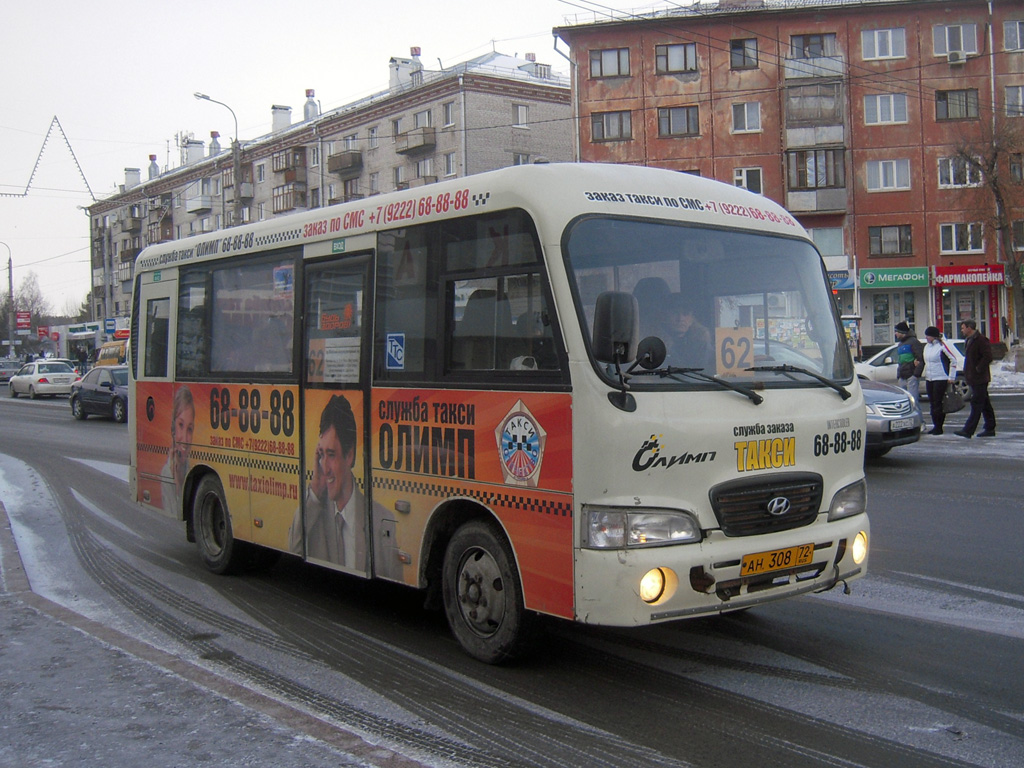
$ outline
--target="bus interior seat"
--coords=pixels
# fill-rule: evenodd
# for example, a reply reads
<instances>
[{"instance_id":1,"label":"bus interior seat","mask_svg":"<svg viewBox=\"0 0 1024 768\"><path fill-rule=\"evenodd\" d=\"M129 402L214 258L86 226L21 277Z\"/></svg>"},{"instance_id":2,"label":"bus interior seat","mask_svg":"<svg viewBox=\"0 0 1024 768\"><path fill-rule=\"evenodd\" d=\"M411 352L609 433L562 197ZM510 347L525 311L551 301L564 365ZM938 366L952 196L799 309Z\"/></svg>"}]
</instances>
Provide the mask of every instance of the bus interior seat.
<instances>
[{"instance_id":1,"label":"bus interior seat","mask_svg":"<svg viewBox=\"0 0 1024 768\"><path fill-rule=\"evenodd\" d=\"M511 313L508 300L498 298L495 289L478 289L469 296L462 318L455 326L451 358L452 368L462 370L492 370L498 368L507 368L511 360L503 360L506 342L512 334Z\"/></svg>"}]
</instances>

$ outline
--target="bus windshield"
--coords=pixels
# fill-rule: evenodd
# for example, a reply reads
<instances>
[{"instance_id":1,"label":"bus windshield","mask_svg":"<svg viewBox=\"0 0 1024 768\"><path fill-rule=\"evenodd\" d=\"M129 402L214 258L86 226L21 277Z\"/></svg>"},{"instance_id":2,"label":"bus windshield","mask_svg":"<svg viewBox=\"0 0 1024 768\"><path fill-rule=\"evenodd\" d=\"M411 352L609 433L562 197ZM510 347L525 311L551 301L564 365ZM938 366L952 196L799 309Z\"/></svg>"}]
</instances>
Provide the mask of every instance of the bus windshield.
<instances>
[{"instance_id":1,"label":"bus windshield","mask_svg":"<svg viewBox=\"0 0 1024 768\"><path fill-rule=\"evenodd\" d=\"M567 230L565 249L578 303L577 310L587 338L591 338L597 297L608 291L632 294L639 312L639 339L655 336L664 342L667 355L663 365L682 374L639 376L631 381L631 388L710 388L709 375L770 388L822 386L819 376L836 383L852 381L852 361L831 301L821 258L810 242L773 235L662 222L606 217L580 218ZM596 368L610 381L615 381L615 367L593 361Z\"/></svg>"}]
</instances>

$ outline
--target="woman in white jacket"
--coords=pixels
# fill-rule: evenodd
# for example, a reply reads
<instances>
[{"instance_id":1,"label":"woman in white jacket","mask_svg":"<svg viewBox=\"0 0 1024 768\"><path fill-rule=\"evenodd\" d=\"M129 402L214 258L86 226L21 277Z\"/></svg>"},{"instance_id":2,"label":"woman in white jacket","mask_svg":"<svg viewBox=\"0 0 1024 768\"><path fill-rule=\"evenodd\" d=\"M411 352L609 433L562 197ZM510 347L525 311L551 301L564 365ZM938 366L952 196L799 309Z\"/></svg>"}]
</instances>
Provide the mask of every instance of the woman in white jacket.
<instances>
[{"instance_id":1,"label":"woman in white jacket","mask_svg":"<svg viewBox=\"0 0 1024 768\"><path fill-rule=\"evenodd\" d=\"M946 346L940 330L935 327L929 327L925 330L926 342L923 354L925 362L924 377L926 381L926 389L930 404L930 410L933 427L927 434L942 435L945 416L943 401L948 385L956 379L956 363L953 355Z\"/></svg>"}]
</instances>

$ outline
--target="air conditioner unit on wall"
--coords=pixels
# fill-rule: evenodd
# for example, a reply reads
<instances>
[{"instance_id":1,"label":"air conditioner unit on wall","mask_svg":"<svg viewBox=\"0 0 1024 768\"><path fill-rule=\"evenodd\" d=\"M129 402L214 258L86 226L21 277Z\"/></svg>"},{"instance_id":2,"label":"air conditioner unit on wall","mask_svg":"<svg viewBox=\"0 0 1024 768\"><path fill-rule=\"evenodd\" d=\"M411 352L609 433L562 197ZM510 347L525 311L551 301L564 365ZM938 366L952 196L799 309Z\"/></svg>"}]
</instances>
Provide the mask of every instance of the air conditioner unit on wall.
<instances>
[{"instance_id":1,"label":"air conditioner unit on wall","mask_svg":"<svg viewBox=\"0 0 1024 768\"><path fill-rule=\"evenodd\" d=\"M953 50L947 53L947 62L952 65L964 64L966 60L966 54L962 51Z\"/></svg>"}]
</instances>

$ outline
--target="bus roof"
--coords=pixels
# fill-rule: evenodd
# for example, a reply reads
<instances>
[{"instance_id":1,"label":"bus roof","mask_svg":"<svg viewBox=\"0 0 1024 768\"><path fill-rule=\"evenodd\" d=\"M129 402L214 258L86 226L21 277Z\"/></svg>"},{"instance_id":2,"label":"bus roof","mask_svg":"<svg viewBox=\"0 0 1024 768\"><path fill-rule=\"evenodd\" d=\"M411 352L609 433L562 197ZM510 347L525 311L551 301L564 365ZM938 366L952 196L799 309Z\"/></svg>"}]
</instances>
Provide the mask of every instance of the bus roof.
<instances>
[{"instance_id":1,"label":"bus roof","mask_svg":"<svg viewBox=\"0 0 1024 768\"><path fill-rule=\"evenodd\" d=\"M515 166L401 191L393 192L147 247L137 258L137 271L147 271L228 255L335 240L375 231L512 208L523 208L538 220L544 232L555 226L558 232L575 217L590 214L674 220L721 227L747 229L806 238L806 231L786 210L769 199L725 183L675 171L647 167L592 163L558 163Z\"/></svg>"}]
</instances>

